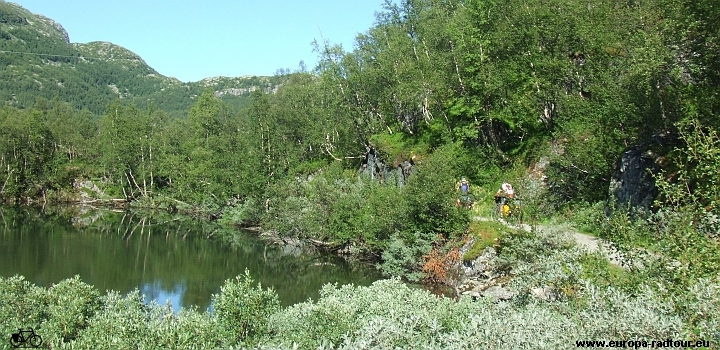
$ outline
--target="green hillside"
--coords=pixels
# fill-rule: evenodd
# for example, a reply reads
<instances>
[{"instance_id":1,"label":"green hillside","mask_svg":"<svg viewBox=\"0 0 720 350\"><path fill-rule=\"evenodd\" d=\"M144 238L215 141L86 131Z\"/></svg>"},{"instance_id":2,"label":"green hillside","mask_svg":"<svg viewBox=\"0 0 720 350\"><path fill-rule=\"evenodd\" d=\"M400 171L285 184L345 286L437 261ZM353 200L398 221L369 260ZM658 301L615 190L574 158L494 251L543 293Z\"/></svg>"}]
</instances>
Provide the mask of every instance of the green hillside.
<instances>
[{"instance_id":1,"label":"green hillside","mask_svg":"<svg viewBox=\"0 0 720 350\"><path fill-rule=\"evenodd\" d=\"M246 106L251 90L273 91L283 78L279 77L248 77L228 78L222 77L185 84L174 78L165 77L146 64L138 55L122 47L106 42L70 43L68 34L61 25L48 18L32 13L13 3L0 1L0 100L9 105L21 108L31 108L39 97L47 100L58 99L69 103L77 110L86 109L97 115L102 113L106 105L116 99L128 100L143 107L151 103L172 117L184 116L204 88L211 88L226 102L237 109Z\"/></svg>"}]
</instances>

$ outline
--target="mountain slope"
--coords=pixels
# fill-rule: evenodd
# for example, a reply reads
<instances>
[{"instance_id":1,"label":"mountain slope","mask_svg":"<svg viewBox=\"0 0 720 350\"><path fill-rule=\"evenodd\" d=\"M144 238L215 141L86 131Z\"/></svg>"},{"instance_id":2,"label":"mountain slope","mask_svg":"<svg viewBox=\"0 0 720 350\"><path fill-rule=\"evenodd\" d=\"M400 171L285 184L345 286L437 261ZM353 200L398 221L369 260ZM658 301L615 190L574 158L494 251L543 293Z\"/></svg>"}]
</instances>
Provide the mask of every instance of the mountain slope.
<instances>
[{"instance_id":1,"label":"mountain slope","mask_svg":"<svg viewBox=\"0 0 720 350\"><path fill-rule=\"evenodd\" d=\"M163 76L145 63L140 56L120 46L107 42L70 43L68 34L60 24L46 17L31 13L18 5L0 0L0 102L22 108L32 107L38 98L51 99L57 98L70 104L77 109L87 109L96 114L102 113L107 104L118 98L132 101L142 108L150 102L173 117L183 116L204 88L212 88L220 98L237 108L242 108L247 102L251 90L273 91L282 81L283 77L244 77L234 78L218 77L192 83L184 83L174 78Z\"/></svg>"}]
</instances>

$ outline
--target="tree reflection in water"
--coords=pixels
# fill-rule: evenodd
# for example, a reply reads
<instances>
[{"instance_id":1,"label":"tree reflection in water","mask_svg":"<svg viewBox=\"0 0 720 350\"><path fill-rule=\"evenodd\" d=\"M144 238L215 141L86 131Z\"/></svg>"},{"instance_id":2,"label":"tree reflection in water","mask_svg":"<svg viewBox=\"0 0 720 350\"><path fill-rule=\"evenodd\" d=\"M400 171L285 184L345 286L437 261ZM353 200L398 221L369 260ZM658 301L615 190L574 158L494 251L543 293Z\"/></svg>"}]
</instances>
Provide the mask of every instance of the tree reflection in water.
<instances>
[{"instance_id":1,"label":"tree reflection in water","mask_svg":"<svg viewBox=\"0 0 720 350\"><path fill-rule=\"evenodd\" d=\"M305 253L288 254L281 248L258 239L255 234L221 227L212 222L160 212L117 212L105 210L84 210L78 207L64 208L0 207L0 276L7 277L17 274L38 285L48 286L79 274L84 282L94 285L99 291L115 290L125 293L138 288L146 296L146 300L164 304L169 300L175 308L194 306L204 309L209 307L212 293L218 293L224 281L243 273L246 268L263 287L274 287L284 306L319 297L318 291L324 283L368 285L381 277L372 266L352 265L334 256Z\"/></svg>"}]
</instances>

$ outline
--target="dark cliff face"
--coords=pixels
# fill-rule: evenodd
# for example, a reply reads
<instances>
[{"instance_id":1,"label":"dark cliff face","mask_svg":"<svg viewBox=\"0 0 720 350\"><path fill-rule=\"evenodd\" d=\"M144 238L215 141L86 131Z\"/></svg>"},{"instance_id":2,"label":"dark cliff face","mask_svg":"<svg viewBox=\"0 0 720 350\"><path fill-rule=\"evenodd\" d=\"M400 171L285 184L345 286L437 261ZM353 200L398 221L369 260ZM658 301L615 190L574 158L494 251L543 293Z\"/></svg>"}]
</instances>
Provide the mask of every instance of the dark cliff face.
<instances>
[{"instance_id":1,"label":"dark cliff face","mask_svg":"<svg viewBox=\"0 0 720 350\"><path fill-rule=\"evenodd\" d=\"M413 170L414 165L412 159L407 160L403 160L393 165L388 165L378 152L374 148L370 148L364 157L363 162L359 170L360 173L369 177L374 180L397 182L397 185L401 187L405 184L407 178Z\"/></svg>"},{"instance_id":2,"label":"dark cliff face","mask_svg":"<svg viewBox=\"0 0 720 350\"><path fill-rule=\"evenodd\" d=\"M678 145L678 138L676 134L671 132L662 132L654 135L649 139L640 144L631 147L625 150L617 163L610 182L606 214L610 214L612 208L626 208L634 211L641 210L650 211L658 193L654 177L667 167L667 154Z\"/></svg>"}]
</instances>

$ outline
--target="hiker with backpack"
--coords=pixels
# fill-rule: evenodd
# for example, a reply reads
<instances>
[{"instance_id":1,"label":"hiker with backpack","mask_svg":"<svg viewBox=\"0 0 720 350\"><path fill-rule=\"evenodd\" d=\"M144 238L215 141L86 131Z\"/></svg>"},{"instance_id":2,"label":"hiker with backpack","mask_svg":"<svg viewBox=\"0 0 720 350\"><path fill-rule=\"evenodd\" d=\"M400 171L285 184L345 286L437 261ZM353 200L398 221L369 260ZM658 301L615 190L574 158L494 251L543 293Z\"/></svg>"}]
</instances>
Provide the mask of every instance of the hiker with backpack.
<instances>
[{"instance_id":1,"label":"hiker with backpack","mask_svg":"<svg viewBox=\"0 0 720 350\"><path fill-rule=\"evenodd\" d=\"M457 200L457 207L464 206L468 208L472 207L472 202L470 198L469 191L469 183L465 177L462 177L461 181L457 185L457 190L460 192L460 196Z\"/></svg>"}]
</instances>

